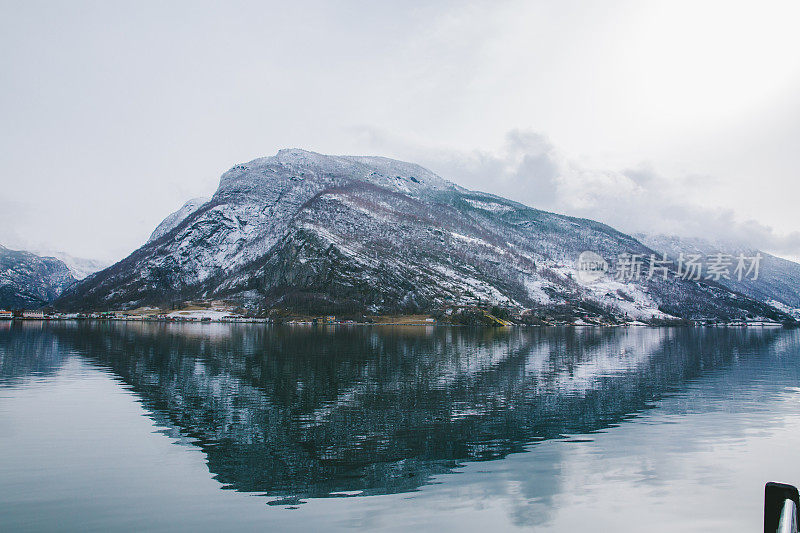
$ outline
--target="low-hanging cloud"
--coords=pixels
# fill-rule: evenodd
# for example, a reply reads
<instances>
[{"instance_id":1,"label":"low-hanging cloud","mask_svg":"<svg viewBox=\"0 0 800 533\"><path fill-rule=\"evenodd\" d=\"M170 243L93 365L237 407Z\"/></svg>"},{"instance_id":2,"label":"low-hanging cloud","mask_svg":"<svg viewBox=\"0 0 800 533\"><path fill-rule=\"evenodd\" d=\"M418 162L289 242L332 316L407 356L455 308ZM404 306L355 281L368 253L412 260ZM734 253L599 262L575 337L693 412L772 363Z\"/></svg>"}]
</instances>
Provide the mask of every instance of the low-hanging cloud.
<instances>
[{"instance_id":1,"label":"low-hanging cloud","mask_svg":"<svg viewBox=\"0 0 800 533\"><path fill-rule=\"evenodd\" d=\"M629 233L671 234L757 248L784 256L800 257L800 232L782 234L756 220L741 220L733 209L722 207L705 207L693 201L700 194L699 183L708 184L714 177L664 176L647 164L616 170L590 168L568 157L543 134L528 130L513 130L507 133L499 151L479 150L431 149L394 137L375 129L363 128L358 131L374 148L423 165L463 186L507 197L533 207L597 220Z\"/></svg>"}]
</instances>

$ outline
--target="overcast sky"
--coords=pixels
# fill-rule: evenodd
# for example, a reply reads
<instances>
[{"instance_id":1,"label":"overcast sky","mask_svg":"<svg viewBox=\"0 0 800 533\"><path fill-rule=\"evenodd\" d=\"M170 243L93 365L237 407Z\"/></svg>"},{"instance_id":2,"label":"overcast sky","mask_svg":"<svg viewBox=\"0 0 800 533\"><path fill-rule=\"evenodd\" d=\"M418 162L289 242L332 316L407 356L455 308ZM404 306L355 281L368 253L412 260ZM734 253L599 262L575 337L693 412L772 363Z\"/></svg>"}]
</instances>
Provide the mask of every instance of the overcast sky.
<instances>
[{"instance_id":1,"label":"overcast sky","mask_svg":"<svg viewBox=\"0 0 800 533\"><path fill-rule=\"evenodd\" d=\"M462 185L507 196L536 207L596 218L627 231L653 231L719 238L744 238L786 256L800 257L800 221L795 204L800 193L800 4L793 2L476 2L251 2L0 2L0 244L17 248L61 250L82 257L117 260L142 244L159 221L190 198L214 194L220 174L235 164L291 147L337 154L375 154L415 161Z\"/></svg>"}]
</instances>

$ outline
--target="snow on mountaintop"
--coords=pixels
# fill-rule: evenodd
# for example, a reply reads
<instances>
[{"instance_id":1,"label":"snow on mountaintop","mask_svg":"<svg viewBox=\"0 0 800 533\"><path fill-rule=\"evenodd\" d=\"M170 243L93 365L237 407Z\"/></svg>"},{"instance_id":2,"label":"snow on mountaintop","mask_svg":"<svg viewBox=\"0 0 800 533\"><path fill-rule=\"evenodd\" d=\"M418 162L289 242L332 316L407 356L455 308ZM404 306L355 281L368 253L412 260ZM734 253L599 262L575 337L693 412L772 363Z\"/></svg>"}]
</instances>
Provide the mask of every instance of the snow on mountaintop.
<instances>
[{"instance_id":1,"label":"snow on mountaintop","mask_svg":"<svg viewBox=\"0 0 800 533\"><path fill-rule=\"evenodd\" d=\"M247 163L234 166L220 178L220 186L215 196L224 196L234 192L251 191L259 186L258 181L289 175L289 179L298 182L312 179L325 181L331 184L341 184L346 181L359 180L407 194L420 194L426 191L459 190L463 189L418 165L382 157L370 156L329 156L299 149L283 149L274 156L255 159Z\"/></svg>"}]
</instances>

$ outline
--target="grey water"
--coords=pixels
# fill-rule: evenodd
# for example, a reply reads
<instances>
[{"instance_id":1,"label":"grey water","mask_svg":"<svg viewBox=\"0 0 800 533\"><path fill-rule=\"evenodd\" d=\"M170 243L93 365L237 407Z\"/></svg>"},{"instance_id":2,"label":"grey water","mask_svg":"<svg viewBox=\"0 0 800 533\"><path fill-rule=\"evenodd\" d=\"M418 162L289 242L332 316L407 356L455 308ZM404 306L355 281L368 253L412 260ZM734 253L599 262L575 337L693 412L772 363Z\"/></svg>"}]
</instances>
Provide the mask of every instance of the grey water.
<instances>
[{"instance_id":1,"label":"grey water","mask_svg":"<svg viewBox=\"0 0 800 533\"><path fill-rule=\"evenodd\" d=\"M138 530L265 531L391 530L486 531L757 531L761 529L763 486L766 481L800 482L800 331L764 328L574 328L480 329L440 327L279 327L251 324L180 324L117 322L29 322L0 322L0 531L127 531Z\"/></svg>"}]
</instances>

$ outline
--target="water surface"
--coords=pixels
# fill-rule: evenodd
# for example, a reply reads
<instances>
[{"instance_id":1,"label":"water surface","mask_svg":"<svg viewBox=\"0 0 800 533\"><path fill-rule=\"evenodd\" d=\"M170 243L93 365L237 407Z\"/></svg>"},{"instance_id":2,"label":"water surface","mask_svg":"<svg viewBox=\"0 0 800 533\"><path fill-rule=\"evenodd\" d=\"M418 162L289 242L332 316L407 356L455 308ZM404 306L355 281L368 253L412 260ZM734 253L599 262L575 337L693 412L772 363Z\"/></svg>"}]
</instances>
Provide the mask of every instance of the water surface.
<instances>
[{"instance_id":1,"label":"water surface","mask_svg":"<svg viewBox=\"0 0 800 533\"><path fill-rule=\"evenodd\" d=\"M800 332L779 329L629 328L478 329L437 327L271 327L243 324L170 324L123 322L0 322L0 530L295 530L436 528L445 531L532 529L539 531L607 530L620 531L756 531L760 529L763 483L772 480L800 483Z\"/></svg>"}]
</instances>

